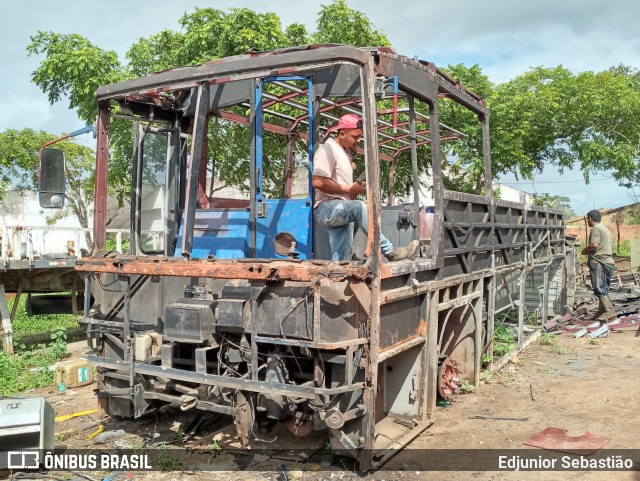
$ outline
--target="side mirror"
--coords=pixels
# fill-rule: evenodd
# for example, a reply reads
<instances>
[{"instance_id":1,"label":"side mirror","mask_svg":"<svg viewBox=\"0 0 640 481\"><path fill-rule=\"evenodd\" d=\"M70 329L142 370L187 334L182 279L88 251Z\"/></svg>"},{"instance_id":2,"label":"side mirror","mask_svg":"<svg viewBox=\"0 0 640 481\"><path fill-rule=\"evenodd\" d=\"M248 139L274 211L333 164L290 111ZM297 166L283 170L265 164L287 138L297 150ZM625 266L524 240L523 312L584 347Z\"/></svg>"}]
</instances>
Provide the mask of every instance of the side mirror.
<instances>
[{"instance_id":1,"label":"side mirror","mask_svg":"<svg viewBox=\"0 0 640 481\"><path fill-rule=\"evenodd\" d=\"M38 185L39 199L40 206L44 208L62 208L64 204L65 194L65 183L66 179L65 172L65 159L64 152L59 149L46 148L40 151L39 162L39 181Z\"/></svg>"}]
</instances>

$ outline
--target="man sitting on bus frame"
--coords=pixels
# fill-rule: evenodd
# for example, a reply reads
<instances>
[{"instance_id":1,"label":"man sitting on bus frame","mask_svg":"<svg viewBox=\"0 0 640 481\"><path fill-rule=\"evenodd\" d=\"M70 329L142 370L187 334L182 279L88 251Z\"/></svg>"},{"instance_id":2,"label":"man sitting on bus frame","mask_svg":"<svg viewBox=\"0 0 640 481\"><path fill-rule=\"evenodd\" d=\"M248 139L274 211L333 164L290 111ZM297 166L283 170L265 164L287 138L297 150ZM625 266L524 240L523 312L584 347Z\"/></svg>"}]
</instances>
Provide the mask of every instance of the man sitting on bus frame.
<instances>
[{"instance_id":1,"label":"man sitting on bus frame","mask_svg":"<svg viewBox=\"0 0 640 481\"><path fill-rule=\"evenodd\" d=\"M316 190L314 210L316 219L328 229L332 260L337 261L351 261L353 236L353 223L357 224L366 234L368 230L367 204L354 198L366 192L365 182L353 182L353 166L351 152L363 136L362 123L356 114L346 114L341 117L337 125L337 135L321 145L315 154L312 183ZM416 239L404 247L394 248L391 242L381 234L381 252L390 262L412 258L419 244Z\"/></svg>"}]
</instances>

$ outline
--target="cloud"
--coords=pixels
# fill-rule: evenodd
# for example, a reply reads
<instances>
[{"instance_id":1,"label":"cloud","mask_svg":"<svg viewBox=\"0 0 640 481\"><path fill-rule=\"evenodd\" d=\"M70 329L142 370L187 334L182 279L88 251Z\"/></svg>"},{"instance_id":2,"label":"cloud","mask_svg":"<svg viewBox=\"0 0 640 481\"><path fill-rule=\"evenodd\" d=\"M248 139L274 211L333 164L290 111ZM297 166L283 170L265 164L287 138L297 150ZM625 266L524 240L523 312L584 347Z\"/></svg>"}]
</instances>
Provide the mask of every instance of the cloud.
<instances>
[{"instance_id":1,"label":"cloud","mask_svg":"<svg viewBox=\"0 0 640 481\"><path fill-rule=\"evenodd\" d=\"M373 21L384 30L400 53L427 59L442 65L459 63L472 64L478 63L493 80L499 82L507 80L534 65L555 66L561 64L573 70L601 70L620 63L636 65L640 64L639 33L636 19L640 17L640 3L633 0L612 0L605 8L600 0L540 0L533 2L506 0L459 0L454 3L440 2L416 2L404 7L394 8L393 15L389 15L388 3L356 1L348 3L366 12Z\"/></svg>"}]
</instances>

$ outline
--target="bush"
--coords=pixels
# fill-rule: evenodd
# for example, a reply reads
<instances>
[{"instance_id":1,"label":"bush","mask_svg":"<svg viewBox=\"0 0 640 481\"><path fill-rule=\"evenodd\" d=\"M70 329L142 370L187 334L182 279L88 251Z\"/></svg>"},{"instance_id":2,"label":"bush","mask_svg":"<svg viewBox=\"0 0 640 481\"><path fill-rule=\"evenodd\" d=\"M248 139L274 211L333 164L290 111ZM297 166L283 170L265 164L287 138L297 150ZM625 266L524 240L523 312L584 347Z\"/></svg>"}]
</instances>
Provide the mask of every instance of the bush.
<instances>
[{"instance_id":1,"label":"bush","mask_svg":"<svg viewBox=\"0 0 640 481\"><path fill-rule=\"evenodd\" d=\"M617 244L615 252L619 255L621 256L630 257L631 253L631 249L630 240L625 240L618 244Z\"/></svg>"},{"instance_id":2,"label":"bush","mask_svg":"<svg viewBox=\"0 0 640 481\"><path fill-rule=\"evenodd\" d=\"M41 315L27 316L25 305L27 296L22 294L19 303L13 323L13 335L16 342L23 336L45 333L55 332L69 328L78 326L77 316L72 314ZM9 311L11 311L15 299L10 299L8 303L9 305Z\"/></svg>"},{"instance_id":3,"label":"bush","mask_svg":"<svg viewBox=\"0 0 640 481\"><path fill-rule=\"evenodd\" d=\"M498 326L495 331L493 341L493 355L496 357L500 357L510 353L515 350L515 337L512 331L508 327L502 326Z\"/></svg>"},{"instance_id":4,"label":"bush","mask_svg":"<svg viewBox=\"0 0 640 481\"><path fill-rule=\"evenodd\" d=\"M48 386L54 382L55 373L48 367L65 358L68 353L66 347L66 334L61 330L51 334L51 341L48 346L42 344L32 351L24 351L24 345L18 345L14 356L0 350L0 395L7 396L15 393Z\"/></svg>"}]
</instances>

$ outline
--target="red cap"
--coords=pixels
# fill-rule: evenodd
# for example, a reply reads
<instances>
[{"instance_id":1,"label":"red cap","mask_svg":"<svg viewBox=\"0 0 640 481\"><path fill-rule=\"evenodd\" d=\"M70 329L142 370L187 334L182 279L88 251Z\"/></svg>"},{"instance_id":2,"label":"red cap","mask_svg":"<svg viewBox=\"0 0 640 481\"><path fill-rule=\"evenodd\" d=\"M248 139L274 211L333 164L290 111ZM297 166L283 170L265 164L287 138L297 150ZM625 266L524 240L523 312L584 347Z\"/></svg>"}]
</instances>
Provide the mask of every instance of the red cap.
<instances>
[{"instance_id":1,"label":"red cap","mask_svg":"<svg viewBox=\"0 0 640 481\"><path fill-rule=\"evenodd\" d=\"M361 119L355 114L344 114L339 120L336 128L337 130L348 129L353 129L362 128Z\"/></svg>"}]
</instances>

